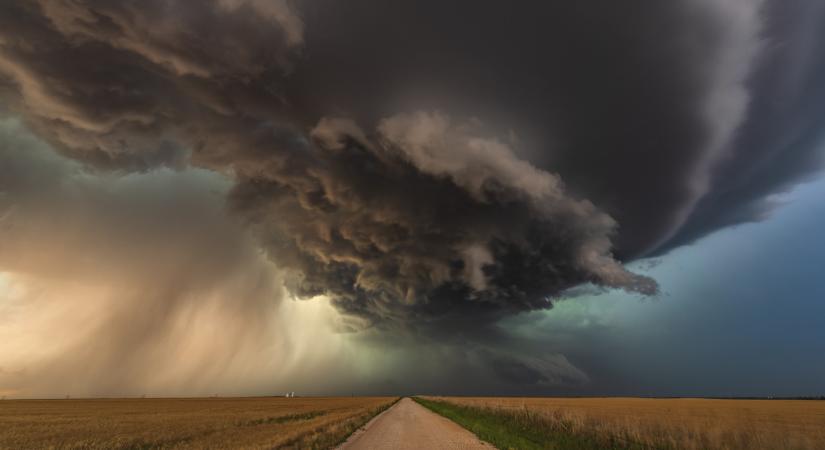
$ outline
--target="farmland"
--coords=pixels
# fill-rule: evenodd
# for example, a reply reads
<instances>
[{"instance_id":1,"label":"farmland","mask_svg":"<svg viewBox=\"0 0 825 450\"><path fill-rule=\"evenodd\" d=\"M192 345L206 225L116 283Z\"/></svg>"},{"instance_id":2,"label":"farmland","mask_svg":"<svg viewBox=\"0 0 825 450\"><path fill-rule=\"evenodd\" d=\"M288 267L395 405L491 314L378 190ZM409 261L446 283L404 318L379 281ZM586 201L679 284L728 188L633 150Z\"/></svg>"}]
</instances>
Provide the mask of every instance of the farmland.
<instances>
[{"instance_id":1,"label":"farmland","mask_svg":"<svg viewBox=\"0 0 825 450\"><path fill-rule=\"evenodd\" d=\"M655 448L666 449L825 449L825 401L783 400L650 399L634 398L493 398L427 397L419 400L426 406L454 420L500 448L537 448L594 449L598 448L635 449Z\"/></svg>"},{"instance_id":2,"label":"farmland","mask_svg":"<svg viewBox=\"0 0 825 450\"><path fill-rule=\"evenodd\" d=\"M192 448L329 448L339 443L373 416L393 403L397 399L385 397L357 397L353 398L196 398L174 399L93 399L71 400L0 400L0 449L41 448L75 449Z\"/></svg>"}]
</instances>

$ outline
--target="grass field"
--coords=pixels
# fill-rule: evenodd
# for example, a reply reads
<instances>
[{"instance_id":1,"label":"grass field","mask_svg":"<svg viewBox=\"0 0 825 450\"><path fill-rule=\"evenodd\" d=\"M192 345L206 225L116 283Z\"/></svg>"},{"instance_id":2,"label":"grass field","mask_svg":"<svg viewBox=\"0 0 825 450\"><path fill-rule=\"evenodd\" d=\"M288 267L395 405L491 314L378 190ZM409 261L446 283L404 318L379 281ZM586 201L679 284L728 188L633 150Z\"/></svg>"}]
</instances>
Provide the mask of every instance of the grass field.
<instances>
[{"instance_id":1,"label":"grass field","mask_svg":"<svg viewBox=\"0 0 825 450\"><path fill-rule=\"evenodd\" d=\"M218 449L229 448L332 448L376 414L392 404L396 398L210 398L188 399L100 399L78 400L0 400L0 449L133 449L166 448Z\"/></svg>"},{"instance_id":2,"label":"grass field","mask_svg":"<svg viewBox=\"0 0 825 450\"><path fill-rule=\"evenodd\" d=\"M634 398L493 398L425 397L417 400L431 409L455 421L500 448L537 449L718 449L733 450L758 449L773 450L796 449L825 449L825 401L783 400L644 399Z\"/></svg>"}]
</instances>

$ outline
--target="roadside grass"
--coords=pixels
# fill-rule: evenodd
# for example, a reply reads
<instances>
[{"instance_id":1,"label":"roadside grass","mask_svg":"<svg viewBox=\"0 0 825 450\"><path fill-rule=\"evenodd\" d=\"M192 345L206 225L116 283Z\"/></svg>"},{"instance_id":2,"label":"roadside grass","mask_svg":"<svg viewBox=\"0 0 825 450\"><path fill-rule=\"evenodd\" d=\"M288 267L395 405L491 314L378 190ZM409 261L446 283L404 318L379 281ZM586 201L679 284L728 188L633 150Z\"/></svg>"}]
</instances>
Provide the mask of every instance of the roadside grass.
<instances>
[{"instance_id":1,"label":"roadside grass","mask_svg":"<svg viewBox=\"0 0 825 450\"><path fill-rule=\"evenodd\" d=\"M501 448L644 448L693 450L825 450L825 401L803 400L657 398L483 397L423 397L422 400L445 404L456 414L479 420L479 428L489 427L488 433L520 436L522 441L509 443L503 437L499 444ZM575 440L562 446L566 436L575 436ZM596 446L587 446L595 440Z\"/></svg>"},{"instance_id":2,"label":"roadside grass","mask_svg":"<svg viewBox=\"0 0 825 450\"><path fill-rule=\"evenodd\" d=\"M642 450L663 448L633 442L621 436L578 433L573 431L573 424L559 417L549 421L546 417L526 409L520 410L511 410L465 406L434 400L414 397L415 402L457 423L475 434L482 440L492 444L500 449L513 449L532 450L536 449L581 450Z\"/></svg>"}]
</instances>

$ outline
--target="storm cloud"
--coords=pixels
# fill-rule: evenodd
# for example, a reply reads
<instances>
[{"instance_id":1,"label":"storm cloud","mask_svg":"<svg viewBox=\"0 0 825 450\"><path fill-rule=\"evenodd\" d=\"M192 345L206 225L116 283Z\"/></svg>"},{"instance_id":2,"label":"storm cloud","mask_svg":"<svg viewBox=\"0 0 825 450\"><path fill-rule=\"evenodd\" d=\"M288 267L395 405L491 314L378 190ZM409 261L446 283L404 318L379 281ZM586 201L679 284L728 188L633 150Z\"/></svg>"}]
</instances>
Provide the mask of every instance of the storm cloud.
<instances>
[{"instance_id":1,"label":"storm cloud","mask_svg":"<svg viewBox=\"0 0 825 450\"><path fill-rule=\"evenodd\" d=\"M494 321L512 313L547 308L567 290L585 284L649 295L658 293L656 281L626 270L624 263L664 252L728 225L762 218L766 199L818 170L823 95L821 33L825 12L815 1L703 0L616 2L527 2L506 8L495 2L425 0L400 4L373 0L260 1L250 0L111 2L88 0L33 0L0 5L0 92L8 110L62 153L95 172L120 174L196 166L233 180L226 211L239 219L277 268L289 293L299 297L329 296L336 308L366 325L397 326L426 323L442 329ZM504 374L515 366L501 363Z\"/></svg>"}]
</instances>

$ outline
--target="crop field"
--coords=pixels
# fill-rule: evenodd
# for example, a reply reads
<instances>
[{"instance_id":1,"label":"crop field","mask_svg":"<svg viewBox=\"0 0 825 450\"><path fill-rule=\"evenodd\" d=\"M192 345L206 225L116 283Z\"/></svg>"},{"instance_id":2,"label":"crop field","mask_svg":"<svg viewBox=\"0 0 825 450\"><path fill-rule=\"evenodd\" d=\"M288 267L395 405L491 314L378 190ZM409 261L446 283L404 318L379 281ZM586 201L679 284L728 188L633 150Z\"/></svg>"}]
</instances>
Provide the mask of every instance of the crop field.
<instances>
[{"instance_id":1,"label":"crop field","mask_svg":"<svg viewBox=\"0 0 825 450\"><path fill-rule=\"evenodd\" d=\"M616 448L639 449L650 448L673 449L825 449L825 401L807 400L739 400L608 398L493 398L425 397L422 403L463 425L500 448ZM565 441L564 445L557 445L560 439Z\"/></svg>"},{"instance_id":2,"label":"crop field","mask_svg":"<svg viewBox=\"0 0 825 450\"><path fill-rule=\"evenodd\" d=\"M353 398L220 398L44 400L0 400L0 449L35 449L39 448L80 449L208 448L214 449L231 448L332 448L376 414L391 405L397 399L385 397L357 397Z\"/></svg>"}]
</instances>

